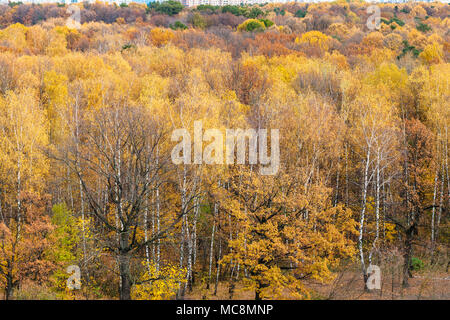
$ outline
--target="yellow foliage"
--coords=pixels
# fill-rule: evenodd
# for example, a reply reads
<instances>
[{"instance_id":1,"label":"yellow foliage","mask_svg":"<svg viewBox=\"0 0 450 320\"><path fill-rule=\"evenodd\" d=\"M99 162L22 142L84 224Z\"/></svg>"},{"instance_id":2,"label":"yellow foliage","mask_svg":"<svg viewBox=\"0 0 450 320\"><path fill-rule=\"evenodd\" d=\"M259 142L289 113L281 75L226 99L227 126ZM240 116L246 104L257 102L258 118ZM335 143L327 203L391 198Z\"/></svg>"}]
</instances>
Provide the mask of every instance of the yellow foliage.
<instances>
[{"instance_id":1,"label":"yellow foliage","mask_svg":"<svg viewBox=\"0 0 450 320\"><path fill-rule=\"evenodd\" d=\"M17 24L13 24L2 30L0 30L0 42L4 42L7 46L12 48L20 52L24 50L27 46L26 36L28 28L23 25L19 23L15 23Z\"/></svg>"},{"instance_id":2,"label":"yellow foliage","mask_svg":"<svg viewBox=\"0 0 450 320\"><path fill-rule=\"evenodd\" d=\"M174 37L174 33L170 30L169 29L157 28L153 28L150 32L150 39L153 45L157 46L158 47L165 45L171 41Z\"/></svg>"},{"instance_id":3,"label":"yellow foliage","mask_svg":"<svg viewBox=\"0 0 450 320\"><path fill-rule=\"evenodd\" d=\"M367 47L372 47L381 48L383 45L383 39L384 37L382 33L377 31L369 33L367 36L365 36L362 42L363 45Z\"/></svg>"},{"instance_id":4,"label":"yellow foliage","mask_svg":"<svg viewBox=\"0 0 450 320\"><path fill-rule=\"evenodd\" d=\"M298 44L303 45L301 44L306 44L312 47L318 48L322 51L327 51L329 47L330 42L330 38L326 35L319 31L311 31L304 33L300 38L296 38L295 41Z\"/></svg>"},{"instance_id":5,"label":"yellow foliage","mask_svg":"<svg viewBox=\"0 0 450 320\"><path fill-rule=\"evenodd\" d=\"M400 51L403 47L403 39L400 35L395 33L392 33L385 36L384 41L384 45L388 48L396 52L400 52Z\"/></svg>"},{"instance_id":6,"label":"yellow foliage","mask_svg":"<svg viewBox=\"0 0 450 320\"><path fill-rule=\"evenodd\" d=\"M341 23L332 23L328 28L328 32L332 35L336 36L342 39L343 38L349 34L349 30L347 26L345 24Z\"/></svg>"},{"instance_id":7,"label":"yellow foliage","mask_svg":"<svg viewBox=\"0 0 450 320\"><path fill-rule=\"evenodd\" d=\"M132 293L132 298L138 300L167 300L174 297L180 285L184 285L186 270L185 268L180 269L179 267L169 264L162 266L157 271L157 266L151 262L148 265L145 261L141 263L144 270L137 284L133 286Z\"/></svg>"},{"instance_id":8,"label":"yellow foliage","mask_svg":"<svg viewBox=\"0 0 450 320\"><path fill-rule=\"evenodd\" d=\"M415 17L423 18L428 15L427 14L426 10L421 6L418 4L416 4L413 8L411 12L411 14Z\"/></svg>"},{"instance_id":9,"label":"yellow foliage","mask_svg":"<svg viewBox=\"0 0 450 320\"><path fill-rule=\"evenodd\" d=\"M423 49L427 44L427 37L425 36L420 32L416 29L411 29L411 30L408 34L408 40L409 44L414 46L418 49Z\"/></svg>"},{"instance_id":10,"label":"yellow foliage","mask_svg":"<svg viewBox=\"0 0 450 320\"><path fill-rule=\"evenodd\" d=\"M66 33L68 33L69 32L67 28L55 28L54 30L50 31L49 36L49 43L46 49L46 54L50 56L58 56L65 55L67 52L67 48Z\"/></svg>"},{"instance_id":11,"label":"yellow foliage","mask_svg":"<svg viewBox=\"0 0 450 320\"><path fill-rule=\"evenodd\" d=\"M397 233L395 224L389 223L384 223L385 232L384 236L386 241L391 242L395 240L396 236Z\"/></svg>"},{"instance_id":12,"label":"yellow foliage","mask_svg":"<svg viewBox=\"0 0 450 320\"><path fill-rule=\"evenodd\" d=\"M436 64L440 63L443 59L444 54L443 51L443 46L437 43L438 42L434 42L431 44L427 45L424 49L419 55L419 57L424 63L429 64Z\"/></svg>"},{"instance_id":13,"label":"yellow foliage","mask_svg":"<svg viewBox=\"0 0 450 320\"><path fill-rule=\"evenodd\" d=\"M242 24L238 25L237 30L242 32L245 31L262 31L266 29L264 23L260 21L257 19L249 19L245 21Z\"/></svg>"}]
</instances>

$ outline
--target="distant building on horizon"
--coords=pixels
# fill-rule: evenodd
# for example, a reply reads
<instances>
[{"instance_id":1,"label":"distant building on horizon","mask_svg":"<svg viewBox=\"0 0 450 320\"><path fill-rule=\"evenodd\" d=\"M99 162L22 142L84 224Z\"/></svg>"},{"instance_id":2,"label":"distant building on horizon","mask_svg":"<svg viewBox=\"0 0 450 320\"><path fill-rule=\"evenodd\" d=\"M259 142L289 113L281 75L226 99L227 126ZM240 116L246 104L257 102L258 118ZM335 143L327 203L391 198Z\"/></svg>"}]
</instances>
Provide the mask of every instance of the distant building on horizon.
<instances>
[{"instance_id":1,"label":"distant building on horizon","mask_svg":"<svg viewBox=\"0 0 450 320\"><path fill-rule=\"evenodd\" d=\"M278 3L287 3L291 2L308 3L312 3L332 1L333 0L175 0L189 7L201 5L212 5L216 6L235 5L251 5L255 4ZM33 3L37 4L54 3L63 3L67 4L74 3L81 3L86 2L95 4L96 0L18 0L14 1L8 0L0 0L0 4L7 4L11 2ZM428 3L433 2L438 2L447 3L447 0L377 0L365 0L369 3L396 3L419 2L424 2ZM122 4L139 3L162 2L169 1L167 0L98 0L107 3L114 3L118 5Z\"/></svg>"}]
</instances>

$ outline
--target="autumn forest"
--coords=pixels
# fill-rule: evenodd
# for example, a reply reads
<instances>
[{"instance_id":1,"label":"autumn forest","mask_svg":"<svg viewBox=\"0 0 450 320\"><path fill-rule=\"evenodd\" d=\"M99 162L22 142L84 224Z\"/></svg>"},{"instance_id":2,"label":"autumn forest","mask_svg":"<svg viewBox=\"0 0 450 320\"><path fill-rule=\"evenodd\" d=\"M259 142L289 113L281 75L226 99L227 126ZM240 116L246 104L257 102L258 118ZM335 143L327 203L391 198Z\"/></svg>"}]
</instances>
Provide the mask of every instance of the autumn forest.
<instances>
[{"instance_id":1,"label":"autumn forest","mask_svg":"<svg viewBox=\"0 0 450 320\"><path fill-rule=\"evenodd\" d=\"M377 22L368 2L339 0L327 3L298 3L185 7L177 2L119 5L102 3L58 4L0 4L0 300L48 299L143 299L450 299L450 178L449 174L450 110L450 6L441 2L376 4L380 15ZM212 164L174 163L172 131L185 127L194 138L194 122L201 120L204 129L279 129L280 168L275 174L261 175L259 163ZM378 288L371 283L374 265L382 276ZM275 144L269 138L269 151Z\"/></svg>"}]
</instances>

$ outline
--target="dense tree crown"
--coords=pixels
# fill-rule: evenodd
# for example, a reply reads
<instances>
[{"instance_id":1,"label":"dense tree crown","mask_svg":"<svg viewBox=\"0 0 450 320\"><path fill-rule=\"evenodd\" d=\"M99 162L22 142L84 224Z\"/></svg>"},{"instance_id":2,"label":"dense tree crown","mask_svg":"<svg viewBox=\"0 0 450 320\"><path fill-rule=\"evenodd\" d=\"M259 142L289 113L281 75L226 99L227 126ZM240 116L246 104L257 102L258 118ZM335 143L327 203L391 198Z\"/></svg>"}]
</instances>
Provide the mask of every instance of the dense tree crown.
<instances>
[{"instance_id":1,"label":"dense tree crown","mask_svg":"<svg viewBox=\"0 0 450 320\"><path fill-rule=\"evenodd\" d=\"M450 185L449 174L450 74L449 5L441 3L380 4L381 18L378 30L367 28L367 4L360 2L296 3L219 7L204 5L188 9L173 1L144 5L79 4L81 28L67 27L67 5L0 5L0 293L4 299L78 298L163 299L190 297L199 299L222 298L290 299L356 297L350 293L340 294L355 284L362 295L370 264L380 266L383 273L383 293L394 299L421 277L416 274L429 270L433 279L448 273ZM194 121L202 120L203 129L280 129L280 167L276 175L260 175L259 164L198 165L174 164L171 160L173 129L186 128L193 137ZM72 264L81 267L81 289L70 291L66 284ZM420 291L419 296L448 298L448 284L445 291ZM353 281L342 273L351 271Z\"/></svg>"}]
</instances>

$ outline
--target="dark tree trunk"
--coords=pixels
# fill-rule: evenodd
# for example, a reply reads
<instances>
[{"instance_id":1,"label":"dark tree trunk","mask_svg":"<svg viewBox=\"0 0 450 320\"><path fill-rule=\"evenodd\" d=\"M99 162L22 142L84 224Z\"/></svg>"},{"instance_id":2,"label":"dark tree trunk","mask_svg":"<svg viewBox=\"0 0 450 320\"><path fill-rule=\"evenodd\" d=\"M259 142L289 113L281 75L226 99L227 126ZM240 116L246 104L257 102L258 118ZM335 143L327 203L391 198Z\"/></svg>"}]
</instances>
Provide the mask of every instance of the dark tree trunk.
<instances>
[{"instance_id":1,"label":"dark tree trunk","mask_svg":"<svg viewBox=\"0 0 450 320\"><path fill-rule=\"evenodd\" d=\"M234 293L235 288L235 284L234 279L230 279L229 290L229 299L232 300Z\"/></svg>"},{"instance_id":2,"label":"dark tree trunk","mask_svg":"<svg viewBox=\"0 0 450 320\"><path fill-rule=\"evenodd\" d=\"M257 281L257 284L255 292L255 300L260 301L258 300L262 300L261 294L261 290L268 287L268 284L264 283L260 281Z\"/></svg>"},{"instance_id":3,"label":"dark tree trunk","mask_svg":"<svg viewBox=\"0 0 450 320\"><path fill-rule=\"evenodd\" d=\"M412 242L414 233L414 223L411 227L406 230L406 234L404 252L403 276L402 285L405 288L409 287L409 280L412 276L411 271L412 246Z\"/></svg>"},{"instance_id":4,"label":"dark tree trunk","mask_svg":"<svg viewBox=\"0 0 450 320\"><path fill-rule=\"evenodd\" d=\"M120 246L119 263L119 267L121 279L120 294L120 300L131 300L131 285L132 287L130 272L130 258L128 244L128 232L122 232L120 235Z\"/></svg>"},{"instance_id":5,"label":"dark tree trunk","mask_svg":"<svg viewBox=\"0 0 450 320\"><path fill-rule=\"evenodd\" d=\"M8 276L7 281L5 293L5 300L10 300L10 299L12 295L12 282L10 278Z\"/></svg>"},{"instance_id":6,"label":"dark tree trunk","mask_svg":"<svg viewBox=\"0 0 450 320\"><path fill-rule=\"evenodd\" d=\"M6 276L7 284L5 290L5 300L10 300L12 296L13 290L13 284L12 277L9 275Z\"/></svg>"},{"instance_id":7,"label":"dark tree trunk","mask_svg":"<svg viewBox=\"0 0 450 320\"><path fill-rule=\"evenodd\" d=\"M120 267L121 282L120 293L120 300L131 300L131 290L130 267L130 258L127 253L124 255L120 255L119 259Z\"/></svg>"},{"instance_id":8,"label":"dark tree trunk","mask_svg":"<svg viewBox=\"0 0 450 320\"><path fill-rule=\"evenodd\" d=\"M370 291L367 284L369 277L369 275L368 275L366 270L363 270L363 274L364 286L364 291L369 292L370 292Z\"/></svg>"}]
</instances>

